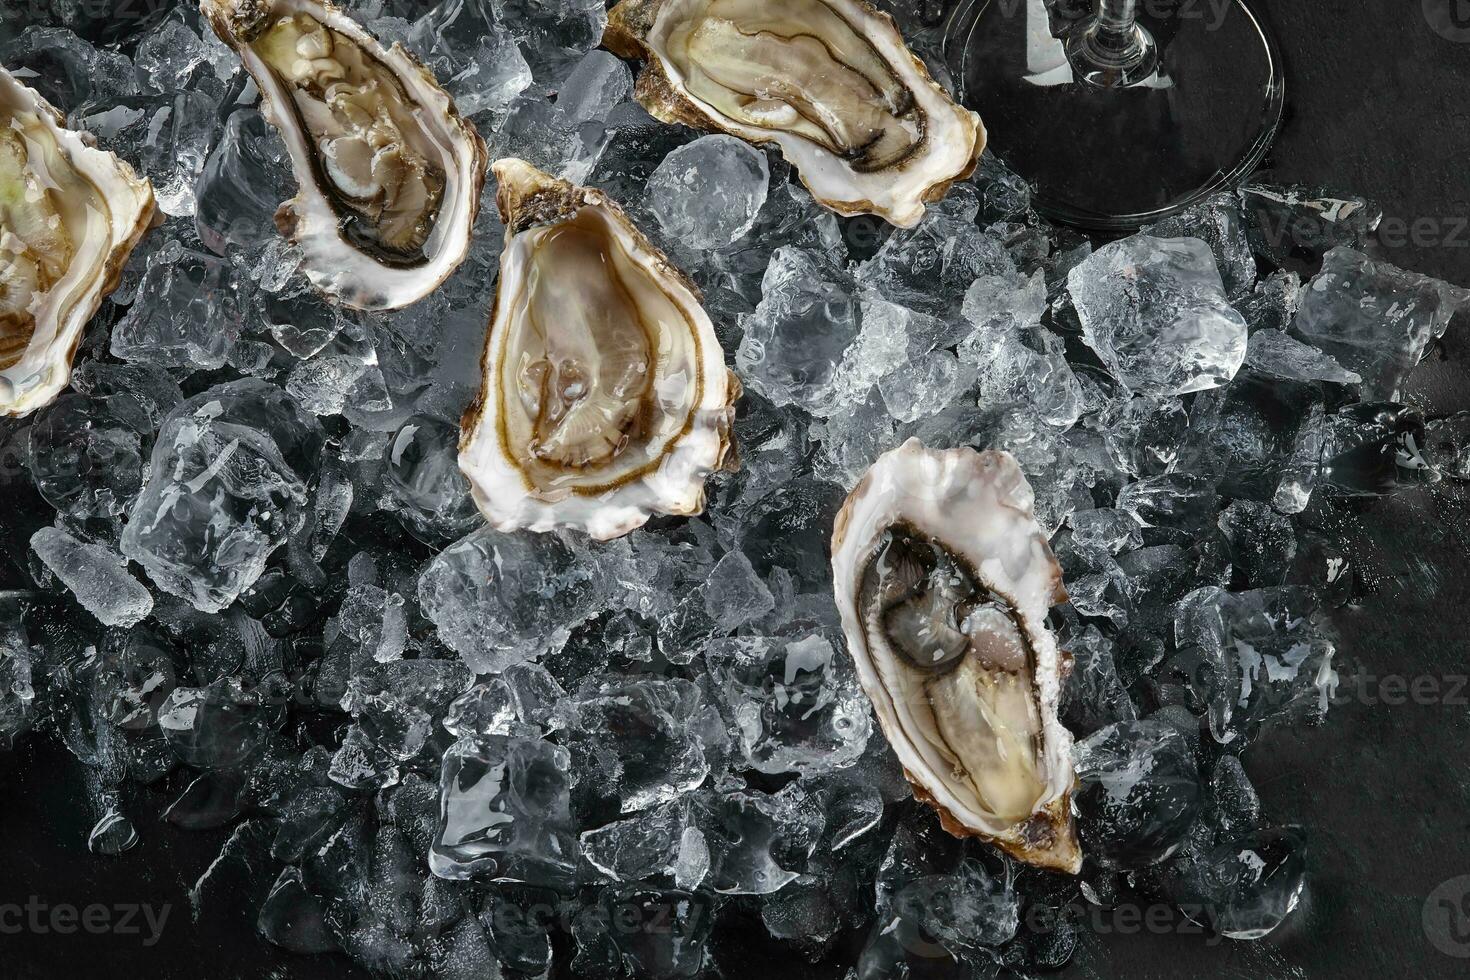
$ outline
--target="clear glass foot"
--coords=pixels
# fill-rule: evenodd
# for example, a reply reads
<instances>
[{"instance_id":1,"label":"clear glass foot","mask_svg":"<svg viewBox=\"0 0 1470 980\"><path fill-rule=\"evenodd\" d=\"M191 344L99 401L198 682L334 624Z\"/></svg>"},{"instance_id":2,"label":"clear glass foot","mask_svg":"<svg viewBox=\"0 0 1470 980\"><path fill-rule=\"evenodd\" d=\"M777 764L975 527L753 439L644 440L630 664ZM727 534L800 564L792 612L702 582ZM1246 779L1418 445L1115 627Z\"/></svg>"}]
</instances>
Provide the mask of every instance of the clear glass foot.
<instances>
[{"instance_id":1,"label":"clear glass foot","mask_svg":"<svg viewBox=\"0 0 1470 980\"><path fill-rule=\"evenodd\" d=\"M1171 214L1242 180L1264 158L1281 120L1285 89L1279 53L1265 26L1243 0L1214 3L1154 0L1135 8L1135 0L1100 0L1094 12L1067 18L1061 0L961 0L946 29L946 56L967 105L980 113L990 133L992 152L1037 187L1036 207L1055 219L1089 228L1128 230Z\"/></svg>"}]
</instances>

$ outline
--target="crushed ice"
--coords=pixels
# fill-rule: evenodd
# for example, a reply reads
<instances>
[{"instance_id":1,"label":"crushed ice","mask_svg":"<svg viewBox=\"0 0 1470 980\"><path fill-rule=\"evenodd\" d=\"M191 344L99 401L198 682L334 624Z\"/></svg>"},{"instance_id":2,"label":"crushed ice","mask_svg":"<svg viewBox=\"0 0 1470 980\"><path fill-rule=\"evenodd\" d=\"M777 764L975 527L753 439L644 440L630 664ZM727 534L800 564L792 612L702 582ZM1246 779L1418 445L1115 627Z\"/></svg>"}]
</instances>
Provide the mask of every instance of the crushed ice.
<instances>
[{"instance_id":1,"label":"crushed ice","mask_svg":"<svg viewBox=\"0 0 1470 980\"><path fill-rule=\"evenodd\" d=\"M0 745L59 735L87 768L97 822L85 844L103 856L184 828L219 834L224 849L189 894L200 916L229 892L257 896L259 935L298 953L339 950L383 974L475 977L617 970L657 978L742 974L750 944L880 978L919 965L950 978L1060 965L1091 948L1076 903L1167 902L1223 937L1257 939L1279 925L1303 892L1307 814L1263 814L1248 776L1251 742L1270 727L1322 722L1336 688L1328 610L1355 597L1351 562L1321 518L1344 500L1470 474L1470 424L1464 414L1429 420L1402 403L1407 378L1467 301L1466 292L1372 258L1373 204L1322 190L1255 183L1118 241L1096 242L1040 219L1022 182L990 157L910 232L822 212L775 153L653 121L632 99L630 67L599 49L602 0L357 0L352 13L432 67L494 148L610 192L698 283L747 392L737 424L743 468L712 483L708 513L607 542L482 530L454 461L457 416L470 396L503 232L491 206L483 208L470 261L433 297L394 315L346 315L311 294L269 218L292 185L283 150L232 58L187 4L84 41L66 4L29 26L5 10L0 57L106 145L149 172L165 215L86 337L72 389L32 419L0 421L6 591L0 591ZM857 688L832 605L826 545L842 493L879 453L914 434L934 445L997 446L1013 451L1030 477L1072 593L1053 623L1076 660L1061 710L1078 737L1078 818L1090 861L1078 881L1039 874L945 832L912 797ZM889 5L937 69L934 5L897 0ZM168 825L133 826L141 796L161 793Z\"/></svg>"}]
</instances>

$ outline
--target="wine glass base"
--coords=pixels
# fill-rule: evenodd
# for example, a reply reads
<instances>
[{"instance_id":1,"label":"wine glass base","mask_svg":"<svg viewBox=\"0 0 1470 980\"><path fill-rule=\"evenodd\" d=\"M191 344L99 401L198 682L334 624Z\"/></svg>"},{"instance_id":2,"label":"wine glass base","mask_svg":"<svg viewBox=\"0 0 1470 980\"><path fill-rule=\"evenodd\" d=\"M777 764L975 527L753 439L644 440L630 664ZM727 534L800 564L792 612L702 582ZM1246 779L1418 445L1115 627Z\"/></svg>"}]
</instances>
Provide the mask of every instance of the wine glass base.
<instances>
[{"instance_id":1,"label":"wine glass base","mask_svg":"<svg viewBox=\"0 0 1470 980\"><path fill-rule=\"evenodd\" d=\"M1089 19L1054 26L1046 0L966 0L956 9L947 29L946 54L966 105L981 114L990 133L990 149L1014 171L1035 185L1034 205L1053 220L1100 230L1130 230L1177 212L1218 191L1237 185L1262 162L1279 126L1286 94L1280 56L1271 34L1244 0L1232 0L1225 6L1184 2L1140 4L1139 26L1153 42L1152 65L1116 70L1096 69L1078 54Z\"/></svg>"}]
</instances>

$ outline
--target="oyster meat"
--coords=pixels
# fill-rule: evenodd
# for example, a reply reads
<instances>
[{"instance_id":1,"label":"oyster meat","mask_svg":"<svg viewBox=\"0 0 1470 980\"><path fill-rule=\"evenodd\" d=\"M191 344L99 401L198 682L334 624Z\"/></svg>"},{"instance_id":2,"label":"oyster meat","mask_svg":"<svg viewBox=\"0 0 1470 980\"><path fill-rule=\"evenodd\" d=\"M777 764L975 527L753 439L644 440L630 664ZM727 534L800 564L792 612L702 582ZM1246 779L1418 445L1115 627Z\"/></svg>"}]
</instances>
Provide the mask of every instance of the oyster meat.
<instances>
[{"instance_id":1,"label":"oyster meat","mask_svg":"<svg viewBox=\"0 0 1470 980\"><path fill-rule=\"evenodd\" d=\"M115 288L130 253L150 227L156 209L151 184L113 154L95 148L89 135L64 128L61 115L36 93L0 67L0 415L23 416L51 402L68 385L73 357L86 325L106 295Z\"/></svg>"},{"instance_id":2,"label":"oyster meat","mask_svg":"<svg viewBox=\"0 0 1470 980\"><path fill-rule=\"evenodd\" d=\"M667 122L719 130L754 143L777 144L818 201L842 215L873 213L906 228L919 222L926 204L940 199L952 183L971 174L985 146L985 131L978 116L955 104L907 47L892 18L861 0L623 0L610 13L604 44L619 55L648 62L637 83L636 97L653 115Z\"/></svg>"},{"instance_id":3,"label":"oyster meat","mask_svg":"<svg viewBox=\"0 0 1470 980\"><path fill-rule=\"evenodd\" d=\"M602 540L627 533L657 514L688 515L703 509L705 477L726 464L731 448L731 421L741 386L725 365L723 352L696 289L603 193L554 178L515 158L496 162L497 200L507 229L496 299L483 358L482 390L463 418L459 462L482 514L499 530L576 528Z\"/></svg>"},{"instance_id":4,"label":"oyster meat","mask_svg":"<svg viewBox=\"0 0 1470 980\"><path fill-rule=\"evenodd\" d=\"M1074 779L1070 735L1056 718L1061 679L1070 662L1044 624L1049 606L1066 600L1059 567L1032 513L1033 493L1015 461L1007 452L931 451L912 439L879 459L850 494L836 521L832 546L835 593L851 655L883 729L918 797L934 807L951 834L986 838L1016 858L1038 866L1075 873L1082 859L1069 812Z\"/></svg>"},{"instance_id":5,"label":"oyster meat","mask_svg":"<svg viewBox=\"0 0 1470 980\"><path fill-rule=\"evenodd\" d=\"M262 93L264 115L282 133L298 184L298 195L277 211L277 226L302 249L302 268L314 286L348 306L361 309L397 309L432 293L467 257L484 181L487 150L473 126L459 115L451 99L428 70L398 44L387 49L336 6L316 0L201 0L201 10L219 37L237 52Z\"/></svg>"}]
</instances>

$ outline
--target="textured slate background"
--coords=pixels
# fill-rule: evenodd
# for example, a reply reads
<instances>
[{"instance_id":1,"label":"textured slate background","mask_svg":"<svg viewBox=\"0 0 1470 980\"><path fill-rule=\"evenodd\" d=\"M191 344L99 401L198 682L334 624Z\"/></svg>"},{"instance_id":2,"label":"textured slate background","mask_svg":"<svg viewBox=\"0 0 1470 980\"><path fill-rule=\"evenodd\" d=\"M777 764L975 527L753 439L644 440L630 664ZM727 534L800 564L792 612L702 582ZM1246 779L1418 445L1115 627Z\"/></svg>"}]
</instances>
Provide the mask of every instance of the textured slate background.
<instances>
[{"instance_id":1,"label":"textured slate background","mask_svg":"<svg viewBox=\"0 0 1470 980\"><path fill-rule=\"evenodd\" d=\"M1442 881L1470 873L1470 711L1465 702L1393 705L1364 698L1335 707L1325 728L1267 737L1244 760L1272 819L1304 823L1311 834L1311 871L1302 909L1262 943L1205 945L1198 936L1111 933L1090 938L1063 977L1238 977L1443 976L1462 972L1468 961L1449 957L1430 942L1421 923L1427 895ZM1470 5L1463 0L1271 0L1259 4L1281 38L1289 79L1288 118L1269 162L1282 180L1328 184L1377 197L1389 215L1381 255L1399 264L1470 286ZM170 902L173 908L161 941L146 949L135 936L0 935L0 976L18 979L107 976L250 978L365 977L342 957L301 958L281 953L254 937L246 921L191 923L185 892L216 855L223 834L187 834L153 820L164 799L133 811L143 842L120 859L95 859L84 850L88 816L79 767L55 745L34 739L0 761L0 904L34 895L52 903ZM1344 533L1359 577L1359 601L1339 616L1343 678L1372 693L1394 694L1366 675L1433 678L1445 692L1470 668L1470 495L1444 485L1359 506L1336 508L1324 519ZM1470 409L1470 338L1463 318L1416 376L1411 401L1435 413ZM1447 12L1458 2L1462 29L1436 31L1425 11ZM758 966L769 975L812 976L799 962ZM1470 940L1469 901L1455 922Z\"/></svg>"}]
</instances>

